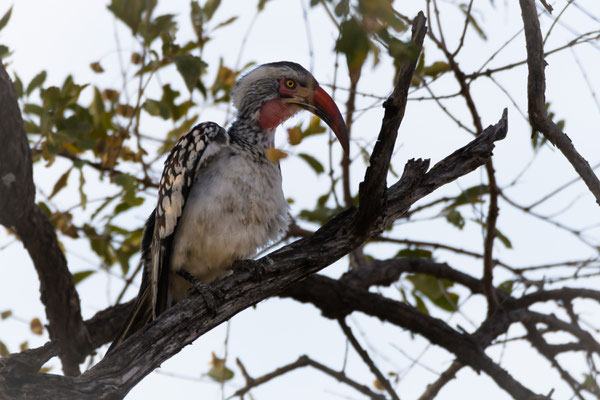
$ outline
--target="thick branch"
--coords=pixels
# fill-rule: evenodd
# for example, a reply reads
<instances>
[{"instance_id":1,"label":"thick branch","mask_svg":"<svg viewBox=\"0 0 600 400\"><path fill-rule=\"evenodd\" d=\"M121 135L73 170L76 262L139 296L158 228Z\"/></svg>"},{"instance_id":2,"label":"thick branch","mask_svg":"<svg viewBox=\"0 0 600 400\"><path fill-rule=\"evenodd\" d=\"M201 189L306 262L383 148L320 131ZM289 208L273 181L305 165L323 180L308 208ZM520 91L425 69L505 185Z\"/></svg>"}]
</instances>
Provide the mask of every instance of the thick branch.
<instances>
[{"instance_id":1,"label":"thick branch","mask_svg":"<svg viewBox=\"0 0 600 400\"><path fill-rule=\"evenodd\" d=\"M22 119L18 106L17 98L6 70L0 61L0 223L17 233L31 257L39 277L41 297L49 324L50 339L58 343L64 373L68 375L79 375L79 364L83 358L91 349L81 315L79 299L64 256L59 246L55 231L45 215L34 202L35 192L32 176L32 160Z\"/></svg>"},{"instance_id":2,"label":"thick branch","mask_svg":"<svg viewBox=\"0 0 600 400\"><path fill-rule=\"evenodd\" d=\"M146 328L133 335L92 369L76 379L46 375L33 376L26 384L15 386L9 382L0 385L0 395L22 399L37 398L44 392L45 398L100 399L120 398L145 376L198 337L243 310L320 270L351 251L377 232L375 228L366 233L358 232L355 225L357 209L349 209L338 215L309 237L299 240L256 261L258 267L264 268L264 280L258 284L248 271L239 271L213 285L225 294L222 304L218 307L216 317L207 311L202 296L193 295L178 303ZM491 154L495 141L506 136L506 121L506 115L499 123L491 127L470 143L440 162L426 173L427 161L411 161L407 164L402 179L388 190L388 205L384 210L386 221L391 223L409 209L412 204L439 187L481 166ZM392 315L392 322L432 337L432 341L456 353L461 362L474 368L491 371L504 386L511 386L510 377L504 370L497 371L497 366L479 350L472 346L472 342L443 323L432 325L432 318L413 311L412 307L387 299L386 307L379 309L379 313ZM531 392L519 385L516 391L521 395ZM359 290L359 295L363 297L364 290Z\"/></svg>"},{"instance_id":3,"label":"thick branch","mask_svg":"<svg viewBox=\"0 0 600 400\"><path fill-rule=\"evenodd\" d=\"M542 37L534 0L520 0L525 33L527 54L527 63L529 72L528 81L528 110L530 122L533 128L541 133L560 150L581 177L596 198L596 202L600 205L600 182L587 161L577 152L570 139L549 117L545 106L546 102L545 93L546 86L544 69L546 65L544 57Z\"/></svg>"}]
</instances>

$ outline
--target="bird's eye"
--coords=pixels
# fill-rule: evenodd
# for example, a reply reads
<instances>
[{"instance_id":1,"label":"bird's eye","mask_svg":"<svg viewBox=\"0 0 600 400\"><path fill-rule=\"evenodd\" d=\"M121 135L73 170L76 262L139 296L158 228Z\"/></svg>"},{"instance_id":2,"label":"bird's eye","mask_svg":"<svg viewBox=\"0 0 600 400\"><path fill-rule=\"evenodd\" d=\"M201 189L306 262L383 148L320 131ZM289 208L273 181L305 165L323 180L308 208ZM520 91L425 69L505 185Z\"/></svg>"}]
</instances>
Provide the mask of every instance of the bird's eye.
<instances>
[{"instance_id":1,"label":"bird's eye","mask_svg":"<svg viewBox=\"0 0 600 400\"><path fill-rule=\"evenodd\" d=\"M295 81L291 80L292 79L287 79L285 82L286 87L290 89L293 89L296 85Z\"/></svg>"}]
</instances>

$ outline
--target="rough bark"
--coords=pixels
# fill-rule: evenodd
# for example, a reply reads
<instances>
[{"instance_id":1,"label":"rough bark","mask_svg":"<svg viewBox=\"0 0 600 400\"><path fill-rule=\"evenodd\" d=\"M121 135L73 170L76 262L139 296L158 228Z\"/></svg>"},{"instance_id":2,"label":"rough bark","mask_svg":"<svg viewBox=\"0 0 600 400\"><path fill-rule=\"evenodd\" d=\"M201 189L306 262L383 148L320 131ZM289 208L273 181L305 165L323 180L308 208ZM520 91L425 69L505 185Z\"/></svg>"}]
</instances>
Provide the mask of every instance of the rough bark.
<instances>
[{"instance_id":1,"label":"rough bark","mask_svg":"<svg viewBox=\"0 0 600 400\"><path fill-rule=\"evenodd\" d=\"M18 107L17 97L9 77L2 63L0 61L0 188L0 223L18 235L31 257L39 277L41 298L49 324L50 338L57 343L65 375L79 375L79 364L91 350L87 332L83 324L78 294L76 290L64 256L59 246L55 231L45 215L35 203L35 189L32 177L32 160L20 111Z\"/></svg>"},{"instance_id":2,"label":"rough bark","mask_svg":"<svg viewBox=\"0 0 600 400\"><path fill-rule=\"evenodd\" d=\"M142 331L135 334L93 368L77 378L39 374L15 381L0 372L0 395L21 399L39 398L106 399L121 398L146 375L197 338L246 308L277 293L334 262L380 231L381 227L375 226L365 233L356 229L357 209L351 208L339 214L311 236L297 241L256 261L256 268L264 268L264 280L259 283L254 281L253 275L242 269L214 285L226 295L213 318L200 295L193 295L181 301ZM427 173L428 162L411 160L407 164L402 178L387 191L388 202L383 212L384 220L390 223L404 213L415 202L441 186L481 166L491 156L495 141L506 137L506 113L499 123L486 129L482 135L437 164ZM482 351L474 347L472 342L440 321L422 314L407 305L383 298L387 306L381 309L389 315L389 320L406 328L425 335L429 339L458 355L465 364L497 375L498 381L507 386L510 376L489 360ZM530 393L522 387L513 390Z\"/></svg>"}]
</instances>

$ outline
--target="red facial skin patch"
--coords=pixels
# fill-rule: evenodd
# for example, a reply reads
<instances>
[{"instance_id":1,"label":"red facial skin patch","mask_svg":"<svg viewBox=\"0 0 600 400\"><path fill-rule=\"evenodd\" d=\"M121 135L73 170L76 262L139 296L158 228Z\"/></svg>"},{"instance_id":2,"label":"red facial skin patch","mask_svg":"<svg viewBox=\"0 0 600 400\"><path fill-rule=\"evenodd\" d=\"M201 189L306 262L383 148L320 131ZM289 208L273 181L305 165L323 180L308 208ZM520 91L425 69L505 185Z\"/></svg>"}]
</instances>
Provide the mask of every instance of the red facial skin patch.
<instances>
[{"instance_id":1,"label":"red facial skin patch","mask_svg":"<svg viewBox=\"0 0 600 400\"><path fill-rule=\"evenodd\" d=\"M298 111L297 107L293 105L287 104L281 99L273 99L264 103L260 110L258 121L262 129L272 130L288 119Z\"/></svg>"}]
</instances>

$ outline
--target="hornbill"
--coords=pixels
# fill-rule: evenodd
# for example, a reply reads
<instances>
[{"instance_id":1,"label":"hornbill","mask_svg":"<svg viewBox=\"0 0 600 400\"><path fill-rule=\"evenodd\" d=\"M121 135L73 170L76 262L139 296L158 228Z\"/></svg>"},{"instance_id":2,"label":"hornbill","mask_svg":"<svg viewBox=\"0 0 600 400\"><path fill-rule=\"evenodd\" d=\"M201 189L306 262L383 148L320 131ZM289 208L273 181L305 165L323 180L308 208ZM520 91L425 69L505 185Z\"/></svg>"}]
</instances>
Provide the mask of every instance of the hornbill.
<instances>
[{"instance_id":1,"label":"hornbill","mask_svg":"<svg viewBox=\"0 0 600 400\"><path fill-rule=\"evenodd\" d=\"M208 306L212 295L206 295L207 284L227 273L233 262L251 257L258 249L277 238L286 231L288 224L288 206L281 187L281 174L279 164L267 158L267 149L273 147L276 127L302 109L310 111L326 122L336 135L346 153L349 147L346 125L335 103L306 69L294 62L275 62L259 66L239 79L232 88L231 95L238 115L227 131L214 122L200 123L179 139L167 157L159 187L157 205L145 224L141 248L144 267L142 283L132 314L110 347L109 352L129 336L147 324L186 295L190 288L195 287L201 292Z\"/></svg>"}]
</instances>

